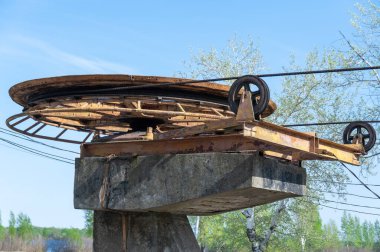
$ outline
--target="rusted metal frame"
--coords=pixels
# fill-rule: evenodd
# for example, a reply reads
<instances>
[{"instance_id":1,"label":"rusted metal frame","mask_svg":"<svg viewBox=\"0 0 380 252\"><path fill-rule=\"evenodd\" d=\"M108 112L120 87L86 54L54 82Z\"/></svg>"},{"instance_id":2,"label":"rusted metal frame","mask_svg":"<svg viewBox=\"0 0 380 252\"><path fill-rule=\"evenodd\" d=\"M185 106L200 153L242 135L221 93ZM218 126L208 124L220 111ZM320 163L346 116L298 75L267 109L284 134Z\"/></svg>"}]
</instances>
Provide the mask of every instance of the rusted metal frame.
<instances>
[{"instance_id":1,"label":"rusted metal frame","mask_svg":"<svg viewBox=\"0 0 380 252\"><path fill-rule=\"evenodd\" d=\"M42 118L44 119L41 119L41 122L46 124L50 126L64 128L76 131L85 131L80 129L80 128L65 124L61 122L54 122L50 121L46 118Z\"/></svg>"},{"instance_id":2,"label":"rusted metal frame","mask_svg":"<svg viewBox=\"0 0 380 252\"><path fill-rule=\"evenodd\" d=\"M103 111L99 111L87 112L82 111L76 112L55 112L53 117L48 116L51 113L41 113L41 117L48 117L50 121L54 121L62 125L66 124L75 127L81 126L87 128L92 126L79 122L73 122L79 119L92 120L109 118L109 120L114 120L114 117L120 117L122 112L116 110L115 104L103 106L105 104L89 104L89 102L95 102L90 100L85 102L71 101L67 101L65 105L61 102L55 102L56 106L69 105L59 108L55 108L64 111L65 108L71 111L74 109L82 110L84 108L103 108ZM194 122L206 121L205 116L209 120L215 120L228 117L223 115L220 112L216 115L221 115L214 118L210 118L207 113L212 113L211 117L215 116L214 112L215 108L204 107L200 117L198 112L195 116L187 114L178 116L177 112L178 106L174 103L169 104L174 108L174 115L166 115L166 122L175 124L179 127L188 127L200 124ZM136 112L125 112L130 115L122 115L126 118L134 116L149 117L153 117L158 115L151 115L144 113L140 113L141 110L136 110ZM197 117L197 119L177 120L172 119L171 117L182 117ZM159 112L158 116L163 117L162 112L163 108L153 109ZM198 106L192 104L193 109L200 109L198 104ZM41 108L41 106L37 105L31 109L35 110L36 107ZM49 102L45 106L52 106L53 104ZM105 108L109 108L109 111L104 111ZM72 121L68 121L64 119L72 119ZM114 128L113 131L117 131L119 129ZM222 109L221 111L225 112L227 111ZM98 98L94 100L98 102ZM193 111L188 111L186 112L190 113ZM154 106L158 104L152 104Z\"/></svg>"},{"instance_id":3,"label":"rusted metal frame","mask_svg":"<svg viewBox=\"0 0 380 252\"><path fill-rule=\"evenodd\" d=\"M225 116L221 113L219 113L221 112L214 108L210 109L214 112L216 112L214 113L220 116Z\"/></svg>"},{"instance_id":4,"label":"rusted metal frame","mask_svg":"<svg viewBox=\"0 0 380 252\"><path fill-rule=\"evenodd\" d=\"M121 123L115 120L109 119L111 120L101 120L103 119L90 120L85 122L81 122L81 120L78 120L63 118L55 116L49 116L47 117L43 117L42 120L46 119L50 121L59 122L68 125L84 127L112 127L119 128L121 127L131 129L129 124L127 123Z\"/></svg>"},{"instance_id":5,"label":"rusted metal frame","mask_svg":"<svg viewBox=\"0 0 380 252\"><path fill-rule=\"evenodd\" d=\"M21 123L29 119L30 119L29 115L25 114L26 117L22 118L24 119L21 119L18 121L12 124L8 124L13 127L16 126Z\"/></svg>"},{"instance_id":6,"label":"rusted metal frame","mask_svg":"<svg viewBox=\"0 0 380 252\"><path fill-rule=\"evenodd\" d=\"M282 133L307 139L309 138L311 139L315 139L316 144L322 145L323 146L328 145L333 147L342 148L346 150L356 151L359 153L363 153L363 149L360 144L341 144L328 140L320 138L317 137L315 132L302 132L298 131L271 123L270 122L262 121L256 121L252 122L247 122L244 124L247 129L249 129L254 126L260 126L263 128L265 128Z\"/></svg>"},{"instance_id":7,"label":"rusted metal frame","mask_svg":"<svg viewBox=\"0 0 380 252\"><path fill-rule=\"evenodd\" d=\"M58 139L54 137L52 137L35 134L30 133L23 130L21 130L13 126L15 124L11 124L12 121L18 118L25 116L27 116L27 120L28 119L30 119L35 120L31 118L26 114L24 113L19 113L21 114L17 114L10 117L6 120L6 125L11 129L19 133L27 135L33 137L37 137L43 139L53 140L57 140L63 142L78 144L80 144L83 142L67 139ZM45 122L39 122L42 123L50 125L49 123ZM52 125L54 126L58 126L56 123Z\"/></svg>"},{"instance_id":8,"label":"rusted metal frame","mask_svg":"<svg viewBox=\"0 0 380 252\"><path fill-rule=\"evenodd\" d=\"M51 115L51 113L44 114L44 113L38 114L42 117L69 119L76 120L82 120L80 119L89 120L102 120L106 121L107 120L115 122L115 118L116 119L135 117L138 115L144 117L156 117L156 115L148 115L144 113L135 112L121 115L119 114L111 114L112 112L108 114L97 113L89 112L56 112L53 117ZM211 121L220 120L220 118L201 118L193 116L175 115L171 115L167 116L160 116L160 119L166 120L168 122L204 122ZM224 118L229 118L227 117L221 117Z\"/></svg>"},{"instance_id":9,"label":"rusted metal frame","mask_svg":"<svg viewBox=\"0 0 380 252\"><path fill-rule=\"evenodd\" d=\"M198 137L182 139L166 139L162 140L140 141L107 142L103 143L86 143L81 145L81 157L92 156L107 156L112 154L119 155L142 155L191 153L218 152L224 152L229 151L231 152L249 150L254 150L254 142L247 138L245 138L240 134L235 135Z\"/></svg>"},{"instance_id":10,"label":"rusted metal frame","mask_svg":"<svg viewBox=\"0 0 380 252\"><path fill-rule=\"evenodd\" d=\"M248 91L243 91L240 101L238 112L236 117L214 121L205 122L204 124L195 126L182 128L174 130L169 131L164 133L159 133L155 134L154 139L163 139L184 137L191 136L199 134L211 132L215 131L219 129L225 129L233 127L240 125L242 121L250 121L254 120L254 114L252 102L251 97L251 93Z\"/></svg>"},{"instance_id":11,"label":"rusted metal frame","mask_svg":"<svg viewBox=\"0 0 380 252\"><path fill-rule=\"evenodd\" d=\"M223 129L233 127L235 127L241 124L241 122L236 121L235 118L231 118L227 119L214 121L211 121L204 124L195 126L182 128L165 132L163 133L159 133L154 135L154 139L158 140L163 139L178 138L190 136L202 133L212 132L218 129Z\"/></svg>"},{"instance_id":12,"label":"rusted metal frame","mask_svg":"<svg viewBox=\"0 0 380 252\"><path fill-rule=\"evenodd\" d=\"M337 159L343 162L356 165L360 165L359 156L364 153L363 146L359 144L351 145L338 144L329 140L321 139L309 134L293 130L269 123L265 122L252 122L250 123L245 123L243 130L243 135L275 146L286 146L292 149L291 155L293 160L307 160L312 159L335 160Z\"/></svg>"},{"instance_id":13,"label":"rusted metal frame","mask_svg":"<svg viewBox=\"0 0 380 252\"><path fill-rule=\"evenodd\" d=\"M166 116L181 115L192 116L196 117L211 118L220 119L220 116L207 114L197 113L184 112L178 111L161 111L142 109L119 108L74 108L70 109L64 108L56 108L52 109L35 110L31 109L26 112L31 115L42 114L53 114L59 112L91 112L110 111L131 112L150 114L159 115L168 115Z\"/></svg>"},{"instance_id":14,"label":"rusted metal frame","mask_svg":"<svg viewBox=\"0 0 380 252\"><path fill-rule=\"evenodd\" d=\"M143 101L140 97L135 99L142 101L146 104L151 105L167 105L175 107L177 106L176 103L181 102L182 107L195 108L199 109L212 110L216 109L227 114L233 115L233 113L227 109L225 109L229 107L226 105L222 105L210 103L211 107L209 106L205 106L195 105L193 100L188 100L179 98L175 98L172 102L158 101L152 98L144 100ZM120 99L115 99L114 102L119 102L116 104L108 105L107 102L99 101L99 98L85 98L80 101L71 100L67 100L54 102L46 102L40 103L34 106L33 105L33 109L43 109L49 107L49 108L59 106L72 106L76 107L81 106L81 104L85 105L88 103L98 105L100 102L103 106L106 105L106 107L112 107L115 105L125 105L126 100ZM127 104L134 102L133 97L128 99ZM208 102L203 102L206 103Z\"/></svg>"},{"instance_id":15,"label":"rusted metal frame","mask_svg":"<svg viewBox=\"0 0 380 252\"><path fill-rule=\"evenodd\" d=\"M82 143L85 143L93 133L94 132L89 132L86 137L82 140Z\"/></svg>"},{"instance_id":16,"label":"rusted metal frame","mask_svg":"<svg viewBox=\"0 0 380 252\"><path fill-rule=\"evenodd\" d=\"M32 129L33 128L41 123L41 122L38 121L36 122L24 130L23 129L23 133L25 133Z\"/></svg>"},{"instance_id":17,"label":"rusted metal frame","mask_svg":"<svg viewBox=\"0 0 380 252\"><path fill-rule=\"evenodd\" d=\"M102 131L103 134L107 134L107 132L121 132L125 133L130 132L130 128L124 127L126 128L122 127L108 126L97 126L93 127L95 130L99 130Z\"/></svg>"},{"instance_id":18,"label":"rusted metal frame","mask_svg":"<svg viewBox=\"0 0 380 252\"><path fill-rule=\"evenodd\" d=\"M169 117L167 118L168 122L173 122L173 123L177 122L181 123L184 122L182 123L191 122L203 122L205 123L209 121L214 121L219 119L210 119L204 120L206 119L193 118L186 116L177 116L175 117ZM178 117L184 117L183 119L179 118L175 118Z\"/></svg>"},{"instance_id":19,"label":"rusted metal frame","mask_svg":"<svg viewBox=\"0 0 380 252\"><path fill-rule=\"evenodd\" d=\"M243 126L243 135L277 147L286 147L294 151L287 153L287 157L291 155L293 161L308 159L326 159L333 160L338 159L344 162L352 164L359 165L359 156L364 153L362 145L348 146L317 138L315 133L304 133L263 121L255 121L253 117L253 108L251 98L249 92L244 92L240 101L239 109L236 118L233 118L208 122L202 125L167 131L167 132L155 134L154 139L158 140L174 138L181 138L214 131L218 129L230 128L231 127ZM272 151L278 152L276 148ZM264 152L266 149L262 149Z\"/></svg>"},{"instance_id":20,"label":"rusted metal frame","mask_svg":"<svg viewBox=\"0 0 380 252\"><path fill-rule=\"evenodd\" d=\"M181 112L186 112L182 105L178 102L176 104L178 108L179 108Z\"/></svg>"},{"instance_id":21,"label":"rusted metal frame","mask_svg":"<svg viewBox=\"0 0 380 252\"><path fill-rule=\"evenodd\" d=\"M63 129L55 138L55 139L59 139L68 129Z\"/></svg>"},{"instance_id":22,"label":"rusted metal frame","mask_svg":"<svg viewBox=\"0 0 380 252\"><path fill-rule=\"evenodd\" d=\"M96 156L107 156L112 154L119 155L150 155L173 154L195 153L218 152L249 152L265 150L264 154L278 158L289 159L293 153L301 153L300 158L304 157L302 154L306 154L305 159L300 160L310 159L317 160L336 160L335 158L327 155L300 150L292 146L286 145L276 144L240 134L232 134L220 136L203 136L180 139L169 139L146 141L129 141L117 142L95 143L86 143L81 145L81 157ZM359 163L348 160L341 161L355 165L359 165ZM351 152L346 155L353 155Z\"/></svg>"},{"instance_id":23,"label":"rusted metal frame","mask_svg":"<svg viewBox=\"0 0 380 252\"><path fill-rule=\"evenodd\" d=\"M34 135L44 128L45 127L48 125L46 124L43 123L43 124L30 134Z\"/></svg>"}]
</instances>

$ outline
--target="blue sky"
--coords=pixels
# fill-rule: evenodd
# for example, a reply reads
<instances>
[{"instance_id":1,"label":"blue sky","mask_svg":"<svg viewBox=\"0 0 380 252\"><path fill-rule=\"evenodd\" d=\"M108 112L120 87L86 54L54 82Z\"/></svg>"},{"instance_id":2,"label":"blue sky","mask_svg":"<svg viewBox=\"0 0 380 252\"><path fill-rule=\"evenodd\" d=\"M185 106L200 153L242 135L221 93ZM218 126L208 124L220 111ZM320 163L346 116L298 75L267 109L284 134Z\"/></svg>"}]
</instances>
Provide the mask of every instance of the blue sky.
<instances>
[{"instance_id":1,"label":"blue sky","mask_svg":"<svg viewBox=\"0 0 380 252\"><path fill-rule=\"evenodd\" d=\"M154 1L91 1L59 0L55 1L39 0L0 0L0 127L5 127L4 122L6 118L21 111L20 107L11 101L7 92L12 85L22 81L37 78L62 75L108 73L116 73L171 76L180 71L186 71L182 62L190 59L191 53L212 48L221 49L236 35L240 39L251 37L257 42L262 52L268 72L278 72L288 64L290 55L295 55L298 64L302 64L307 53L316 48L320 49L339 45L339 30L349 37L353 30L350 24L351 13L355 11L354 3L364 1L337 0L303 1L299 0L287 1ZM7 224L9 211L24 212L30 216L34 224L40 226L83 227L83 211L74 210L72 199L74 167L69 165L35 156L6 147L4 143L0 143L1 162L0 169L0 209L3 219L3 224ZM340 211L322 210L322 216L324 220L340 218ZM349 187L350 192L368 195L366 191L358 187ZM51 143L77 151L79 146ZM367 204L371 203L348 197L348 202ZM376 183L380 179L379 175L365 180L370 183ZM372 216L358 215L363 219L373 220ZM74 155L59 153L67 157L74 157ZM380 207L379 202L372 205ZM40 149L52 152L51 149Z\"/></svg>"}]
</instances>

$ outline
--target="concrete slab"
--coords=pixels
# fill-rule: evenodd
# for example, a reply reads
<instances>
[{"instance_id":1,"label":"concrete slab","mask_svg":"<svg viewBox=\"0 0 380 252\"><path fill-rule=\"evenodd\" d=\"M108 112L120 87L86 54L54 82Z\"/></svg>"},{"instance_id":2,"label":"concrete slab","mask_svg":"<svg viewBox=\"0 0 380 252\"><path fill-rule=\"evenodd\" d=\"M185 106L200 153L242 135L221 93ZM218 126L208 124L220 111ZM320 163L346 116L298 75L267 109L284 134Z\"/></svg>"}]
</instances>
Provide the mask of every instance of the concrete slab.
<instances>
[{"instance_id":1,"label":"concrete slab","mask_svg":"<svg viewBox=\"0 0 380 252\"><path fill-rule=\"evenodd\" d=\"M187 154L123 157L116 157L112 159L93 157L87 157L76 160L74 192L74 207L81 209L126 211L139 212L146 212L150 211L192 215L207 215L270 203L281 199L305 195L306 173L303 168L274 159L265 158L257 153L250 154L238 153L204 153L202 154Z\"/></svg>"}]
</instances>

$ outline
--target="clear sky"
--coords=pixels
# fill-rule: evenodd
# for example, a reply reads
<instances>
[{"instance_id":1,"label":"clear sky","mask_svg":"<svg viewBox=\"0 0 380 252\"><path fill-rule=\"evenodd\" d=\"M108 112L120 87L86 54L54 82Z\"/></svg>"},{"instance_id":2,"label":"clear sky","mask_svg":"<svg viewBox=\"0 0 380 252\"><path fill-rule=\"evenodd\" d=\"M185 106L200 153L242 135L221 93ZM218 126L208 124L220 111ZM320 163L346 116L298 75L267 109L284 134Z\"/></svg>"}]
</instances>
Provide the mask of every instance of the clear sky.
<instances>
[{"instance_id":1,"label":"clear sky","mask_svg":"<svg viewBox=\"0 0 380 252\"><path fill-rule=\"evenodd\" d=\"M354 3L364 1L336 0L304 1L300 0L284 1L223 1L135 1L59 0L55 1L39 0L0 0L0 127L5 127L4 119L22 110L8 96L8 88L19 82L36 78L64 75L106 73L115 73L171 76L180 71L186 71L182 62L189 59L192 52L213 47L217 49L223 48L228 40L236 36L242 39L252 37L259 45L269 72L277 72L287 65L291 54L295 55L298 63L302 64L307 53L313 49L337 46L341 31L349 37L353 30L350 24L351 13L355 11ZM75 227L83 227L83 211L73 209L73 186L74 166L57 162L12 149L0 141L0 209L3 219L3 224L7 225L9 211L23 212L29 215L34 225L42 226ZM341 212L323 209L321 213L324 220L340 218ZM371 205L380 207L376 201L364 200L348 197L347 202ZM50 144L78 151L78 146L51 142ZM349 187L349 192L368 195L367 191L357 187ZM376 183L380 180L378 175L364 180L370 183ZM363 219L375 220L372 216L358 215ZM51 153L59 153L51 149L40 148ZM76 156L65 153L58 154L72 158ZM20 142L35 148L41 146ZM367 209L351 208L356 210L371 211ZM336 207L345 207L337 204L329 204ZM7 138L18 142L15 138ZM0 133L0 137L7 137Z\"/></svg>"}]
</instances>

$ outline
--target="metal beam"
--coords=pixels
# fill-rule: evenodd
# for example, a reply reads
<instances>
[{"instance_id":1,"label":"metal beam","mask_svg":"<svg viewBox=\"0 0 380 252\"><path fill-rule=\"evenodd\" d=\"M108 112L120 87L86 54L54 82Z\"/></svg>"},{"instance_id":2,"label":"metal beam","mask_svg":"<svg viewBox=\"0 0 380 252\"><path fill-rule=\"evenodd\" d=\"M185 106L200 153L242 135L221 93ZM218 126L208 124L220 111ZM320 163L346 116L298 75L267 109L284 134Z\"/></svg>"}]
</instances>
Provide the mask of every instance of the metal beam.
<instances>
[{"instance_id":1,"label":"metal beam","mask_svg":"<svg viewBox=\"0 0 380 252\"><path fill-rule=\"evenodd\" d=\"M217 136L202 136L180 139L168 139L145 141L110 142L102 143L86 143L81 146L81 157L100 156L108 156L112 154L119 156L126 155L148 155L169 154L192 153L223 152L235 152L264 151L264 154L280 158L287 159L292 158L292 161L311 160L339 160L343 162L355 165L360 165L359 158L362 149L362 145L349 145L337 144L333 142L319 139L310 135L299 132L299 136L293 136L284 132L276 131L257 126L251 127L245 126L243 134L232 134Z\"/></svg>"}]
</instances>

